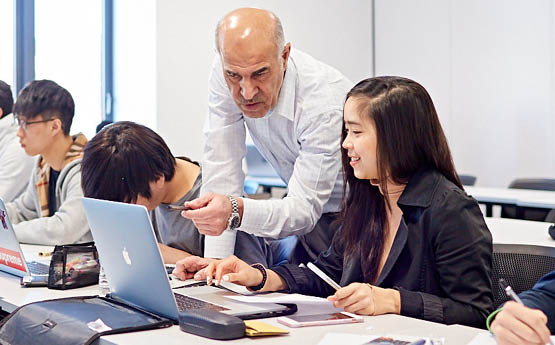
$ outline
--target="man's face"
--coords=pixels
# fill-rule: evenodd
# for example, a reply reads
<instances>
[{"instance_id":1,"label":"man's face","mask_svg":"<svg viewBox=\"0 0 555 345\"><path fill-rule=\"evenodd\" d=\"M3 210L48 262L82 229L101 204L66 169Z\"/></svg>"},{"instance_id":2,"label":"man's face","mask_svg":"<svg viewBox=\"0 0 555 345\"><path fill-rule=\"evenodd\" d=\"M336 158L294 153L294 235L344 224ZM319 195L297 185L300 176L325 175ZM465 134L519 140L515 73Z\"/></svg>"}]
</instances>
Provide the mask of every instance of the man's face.
<instances>
[{"instance_id":1,"label":"man's face","mask_svg":"<svg viewBox=\"0 0 555 345\"><path fill-rule=\"evenodd\" d=\"M276 106L277 102L287 64L290 49L289 43L283 50L279 57L276 53L276 49L274 45L268 45L257 48L243 50L240 46L223 50L222 54L223 72L225 80L235 102L245 116L252 118L261 118Z\"/></svg>"},{"instance_id":2,"label":"man's face","mask_svg":"<svg viewBox=\"0 0 555 345\"><path fill-rule=\"evenodd\" d=\"M28 155L33 156L44 153L50 146L53 140L54 134L55 134L52 122L60 120L56 118L46 119L39 115L31 119L24 118L26 117L19 115L17 116L19 127L17 134L20 140L20 144Z\"/></svg>"}]
</instances>

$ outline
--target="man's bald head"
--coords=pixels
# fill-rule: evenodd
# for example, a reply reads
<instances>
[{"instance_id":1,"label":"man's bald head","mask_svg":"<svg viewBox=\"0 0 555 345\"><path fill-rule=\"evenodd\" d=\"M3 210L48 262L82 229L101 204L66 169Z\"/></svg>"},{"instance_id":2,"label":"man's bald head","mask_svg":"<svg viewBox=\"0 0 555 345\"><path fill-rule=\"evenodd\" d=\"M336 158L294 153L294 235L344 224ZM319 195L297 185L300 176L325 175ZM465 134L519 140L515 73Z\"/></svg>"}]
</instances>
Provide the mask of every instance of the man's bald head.
<instances>
[{"instance_id":1,"label":"man's bald head","mask_svg":"<svg viewBox=\"0 0 555 345\"><path fill-rule=\"evenodd\" d=\"M290 53L290 43L284 45L283 32L280 21L273 13L264 10L249 8L243 8L234 11L225 16L219 23L217 29L216 41L222 64L222 70L226 83L235 102L245 116L253 118L263 117L276 106L287 67L288 58Z\"/></svg>"},{"instance_id":2,"label":"man's bald head","mask_svg":"<svg viewBox=\"0 0 555 345\"><path fill-rule=\"evenodd\" d=\"M219 53L223 54L226 48L232 46L239 44L250 44L250 45L263 43L275 45L276 55L280 56L285 44L283 29L280 19L272 12L265 10L253 8L240 8L229 13L220 20L217 25L215 39L216 47Z\"/></svg>"}]
</instances>

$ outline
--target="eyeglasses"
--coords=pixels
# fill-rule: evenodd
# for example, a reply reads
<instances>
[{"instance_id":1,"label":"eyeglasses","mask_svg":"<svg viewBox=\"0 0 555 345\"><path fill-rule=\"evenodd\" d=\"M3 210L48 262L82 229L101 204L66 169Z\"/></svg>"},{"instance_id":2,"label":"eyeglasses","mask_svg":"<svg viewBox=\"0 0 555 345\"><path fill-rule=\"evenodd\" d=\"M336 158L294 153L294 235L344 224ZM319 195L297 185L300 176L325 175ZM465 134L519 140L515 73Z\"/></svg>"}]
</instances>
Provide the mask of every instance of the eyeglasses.
<instances>
[{"instance_id":1,"label":"eyeglasses","mask_svg":"<svg viewBox=\"0 0 555 345\"><path fill-rule=\"evenodd\" d=\"M16 116L15 118L14 116L14 121L13 125L16 126L18 126L24 130L22 131L26 131L29 125L40 123L43 123L55 120L57 118L45 119L47 120L30 121L26 121Z\"/></svg>"}]
</instances>

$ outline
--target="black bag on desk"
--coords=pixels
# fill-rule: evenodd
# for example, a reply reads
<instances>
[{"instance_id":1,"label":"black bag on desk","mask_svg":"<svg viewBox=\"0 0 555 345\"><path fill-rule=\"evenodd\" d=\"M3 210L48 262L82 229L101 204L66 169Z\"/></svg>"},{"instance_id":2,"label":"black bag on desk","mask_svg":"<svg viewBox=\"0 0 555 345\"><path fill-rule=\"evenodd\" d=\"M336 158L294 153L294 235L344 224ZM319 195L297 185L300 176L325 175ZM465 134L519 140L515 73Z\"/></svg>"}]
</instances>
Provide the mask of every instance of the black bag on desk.
<instances>
[{"instance_id":1,"label":"black bag on desk","mask_svg":"<svg viewBox=\"0 0 555 345\"><path fill-rule=\"evenodd\" d=\"M28 304L18 308L4 319L0 321L0 344L7 345L26 345L30 344L43 345L63 345L90 344L103 335L168 327L174 325L172 321L134 307L106 298L92 296L88 297L75 297L44 301Z\"/></svg>"},{"instance_id":2,"label":"black bag on desk","mask_svg":"<svg viewBox=\"0 0 555 345\"><path fill-rule=\"evenodd\" d=\"M52 256L50 264L48 282L48 288L62 290L81 287L96 284L98 283L99 273L100 267L98 259L98 253L93 241L88 243L65 245L59 245L55 246Z\"/></svg>"}]
</instances>

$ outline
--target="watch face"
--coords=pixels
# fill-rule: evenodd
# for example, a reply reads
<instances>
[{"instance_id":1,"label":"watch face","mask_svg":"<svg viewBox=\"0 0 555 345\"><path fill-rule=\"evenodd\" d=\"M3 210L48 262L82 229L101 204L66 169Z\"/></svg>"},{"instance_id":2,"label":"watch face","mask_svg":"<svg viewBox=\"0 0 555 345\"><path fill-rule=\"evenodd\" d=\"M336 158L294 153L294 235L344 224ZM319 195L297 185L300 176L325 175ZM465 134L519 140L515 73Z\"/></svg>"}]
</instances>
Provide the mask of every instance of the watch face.
<instances>
[{"instance_id":1,"label":"watch face","mask_svg":"<svg viewBox=\"0 0 555 345\"><path fill-rule=\"evenodd\" d=\"M238 227L239 225L240 220L238 215L233 215L231 219L230 220L230 229L234 229Z\"/></svg>"}]
</instances>

